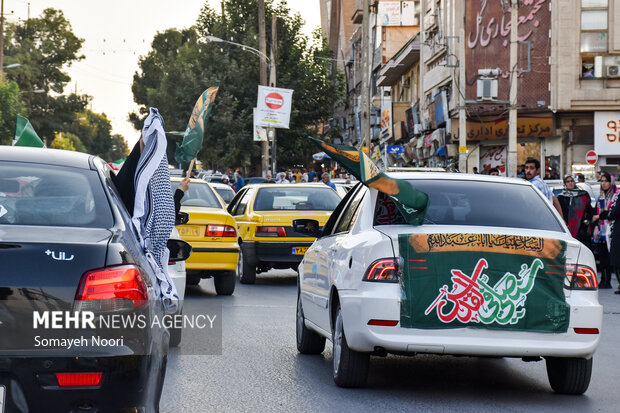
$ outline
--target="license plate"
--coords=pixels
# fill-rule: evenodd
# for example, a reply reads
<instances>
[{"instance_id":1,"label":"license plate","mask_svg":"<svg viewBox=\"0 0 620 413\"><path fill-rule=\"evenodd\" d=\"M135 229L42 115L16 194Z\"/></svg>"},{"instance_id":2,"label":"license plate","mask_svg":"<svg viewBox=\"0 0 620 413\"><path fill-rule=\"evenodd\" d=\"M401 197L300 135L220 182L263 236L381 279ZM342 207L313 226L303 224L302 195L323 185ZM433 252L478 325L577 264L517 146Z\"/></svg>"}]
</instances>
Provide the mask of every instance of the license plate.
<instances>
[{"instance_id":1,"label":"license plate","mask_svg":"<svg viewBox=\"0 0 620 413\"><path fill-rule=\"evenodd\" d=\"M5 399L5 386L1 385L0 386L0 413L3 413L4 411Z\"/></svg>"},{"instance_id":2,"label":"license plate","mask_svg":"<svg viewBox=\"0 0 620 413\"><path fill-rule=\"evenodd\" d=\"M306 252L308 248L309 247L292 247L292 254L295 255L304 255Z\"/></svg>"},{"instance_id":3,"label":"license plate","mask_svg":"<svg viewBox=\"0 0 620 413\"><path fill-rule=\"evenodd\" d=\"M192 237L198 237L202 235L201 232L202 227L200 226L178 226L177 228L181 237L187 236Z\"/></svg>"}]
</instances>

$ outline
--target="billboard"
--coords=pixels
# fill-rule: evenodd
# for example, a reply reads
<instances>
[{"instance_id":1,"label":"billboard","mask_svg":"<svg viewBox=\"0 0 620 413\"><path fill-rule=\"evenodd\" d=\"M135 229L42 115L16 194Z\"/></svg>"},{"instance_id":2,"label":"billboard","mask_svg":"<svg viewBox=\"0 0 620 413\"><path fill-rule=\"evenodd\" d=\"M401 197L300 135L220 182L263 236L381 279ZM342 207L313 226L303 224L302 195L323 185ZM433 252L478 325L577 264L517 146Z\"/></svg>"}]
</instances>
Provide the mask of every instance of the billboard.
<instances>
[{"instance_id":1,"label":"billboard","mask_svg":"<svg viewBox=\"0 0 620 413\"><path fill-rule=\"evenodd\" d=\"M511 15L510 8L504 10L500 1L473 0L465 2L466 14L465 34L466 58L466 99L477 100L476 89L479 69L501 69L501 73L498 77L498 100L509 101L510 83L510 49ZM519 71L517 78L519 111L547 111L550 104L550 65L549 60L551 45L549 33L551 26L550 0L529 0L522 3L518 10L519 17L518 32L519 46L517 67ZM471 106L469 111L476 114L498 112L503 110L496 105Z\"/></svg>"}]
</instances>

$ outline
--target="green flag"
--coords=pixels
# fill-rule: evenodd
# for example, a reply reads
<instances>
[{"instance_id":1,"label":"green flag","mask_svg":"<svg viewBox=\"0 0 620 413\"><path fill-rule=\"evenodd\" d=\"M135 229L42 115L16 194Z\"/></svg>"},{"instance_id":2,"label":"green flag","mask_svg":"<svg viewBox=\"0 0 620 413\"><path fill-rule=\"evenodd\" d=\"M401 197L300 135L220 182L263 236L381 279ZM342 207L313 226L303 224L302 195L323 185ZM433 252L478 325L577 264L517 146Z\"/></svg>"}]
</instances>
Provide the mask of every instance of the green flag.
<instances>
[{"instance_id":1,"label":"green flag","mask_svg":"<svg viewBox=\"0 0 620 413\"><path fill-rule=\"evenodd\" d=\"M391 197L409 224L414 225L420 225L423 223L429 203L429 198L427 194L414 188L409 182L403 180L391 178L379 170L372 160L364 153L356 148L348 146L328 144L320 140L309 137L315 144L364 184L385 193Z\"/></svg>"},{"instance_id":2,"label":"green flag","mask_svg":"<svg viewBox=\"0 0 620 413\"><path fill-rule=\"evenodd\" d=\"M212 109L213 104L219 87L219 81L217 81L215 86L210 87L201 94L194 107L183 138L182 144L177 146L175 154L175 160L179 163L186 163L195 158L202 147L204 136L205 127Z\"/></svg>"},{"instance_id":3,"label":"green flag","mask_svg":"<svg viewBox=\"0 0 620 413\"><path fill-rule=\"evenodd\" d=\"M402 328L437 329L451 329L463 327L563 333L567 331L570 319L570 307L566 302L564 287L566 275L566 241L547 238L513 235L470 233L429 233L423 234L399 234L401 285L402 289L400 322Z\"/></svg>"},{"instance_id":4,"label":"green flag","mask_svg":"<svg viewBox=\"0 0 620 413\"><path fill-rule=\"evenodd\" d=\"M16 123L13 144L15 146L42 147L46 147L42 141L38 136L28 119L18 114L16 118Z\"/></svg>"}]
</instances>

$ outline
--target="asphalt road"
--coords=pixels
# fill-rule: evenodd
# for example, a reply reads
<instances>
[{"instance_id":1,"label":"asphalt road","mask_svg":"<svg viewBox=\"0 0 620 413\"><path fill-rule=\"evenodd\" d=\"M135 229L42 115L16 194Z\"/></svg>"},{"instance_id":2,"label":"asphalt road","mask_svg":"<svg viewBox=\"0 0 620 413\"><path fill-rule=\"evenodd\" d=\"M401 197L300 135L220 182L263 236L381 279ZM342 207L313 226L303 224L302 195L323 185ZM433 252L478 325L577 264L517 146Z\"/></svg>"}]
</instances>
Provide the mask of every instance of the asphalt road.
<instances>
[{"instance_id":1,"label":"asphalt road","mask_svg":"<svg viewBox=\"0 0 620 413\"><path fill-rule=\"evenodd\" d=\"M568 411L591 412L617 412L620 399L620 295L614 295L612 290L601 290L599 297L604 306L604 328L601 344L595 354L592 381L584 396L564 396L554 394L548 384L544 362L523 362L519 359L495 359L421 355L414 357L389 356L372 358L368 383L365 389L341 389L334 384L331 375L332 352L329 340L322 355L314 356L298 355L295 344L296 277L293 271L272 271L257 277L257 285L249 286L238 284L233 297L217 297L211 280L203 280L199 286L189 287L186 293L185 309L198 312L206 300L222 302L223 310L223 355L211 356L180 355L176 348L171 351L161 406L161 412L301 412L332 411L336 412L369 411L498 412L553 412Z\"/></svg>"}]
</instances>

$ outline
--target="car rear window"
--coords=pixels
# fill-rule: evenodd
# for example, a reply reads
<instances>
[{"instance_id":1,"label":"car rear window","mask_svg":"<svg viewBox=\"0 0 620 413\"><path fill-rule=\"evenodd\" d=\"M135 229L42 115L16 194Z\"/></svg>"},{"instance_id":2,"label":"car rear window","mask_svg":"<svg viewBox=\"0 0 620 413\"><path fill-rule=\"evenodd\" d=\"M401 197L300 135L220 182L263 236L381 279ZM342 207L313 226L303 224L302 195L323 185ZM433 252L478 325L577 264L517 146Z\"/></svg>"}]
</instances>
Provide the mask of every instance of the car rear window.
<instances>
[{"instance_id":1,"label":"car rear window","mask_svg":"<svg viewBox=\"0 0 620 413\"><path fill-rule=\"evenodd\" d=\"M563 228L551 210L552 206L536 192L535 188L530 186L496 182L456 180L452 181L442 180L410 180L413 186L429 195L430 201L424 225L449 225L505 227L555 231L563 232ZM375 210L374 225L383 225L402 224L406 223L404 219L389 196L379 193Z\"/></svg>"},{"instance_id":2,"label":"car rear window","mask_svg":"<svg viewBox=\"0 0 620 413\"><path fill-rule=\"evenodd\" d=\"M67 167L49 165L9 162L0 162L0 224L108 228L113 225L113 216L100 179L96 171Z\"/></svg>"},{"instance_id":3,"label":"car rear window","mask_svg":"<svg viewBox=\"0 0 620 413\"><path fill-rule=\"evenodd\" d=\"M222 208L222 206L208 184L206 183L191 182L181 201L181 206L192 206L216 208ZM175 192L180 182L171 182L172 191Z\"/></svg>"},{"instance_id":4,"label":"car rear window","mask_svg":"<svg viewBox=\"0 0 620 413\"><path fill-rule=\"evenodd\" d=\"M231 201L235 194L235 193L232 189L220 188L215 188L215 190L222 198L227 204Z\"/></svg>"},{"instance_id":5,"label":"car rear window","mask_svg":"<svg viewBox=\"0 0 620 413\"><path fill-rule=\"evenodd\" d=\"M329 187L325 186L325 188L319 187L283 187L275 185L274 187L259 189L254 205L254 211L291 210L302 210L333 211L340 201L340 198L334 190Z\"/></svg>"}]
</instances>

